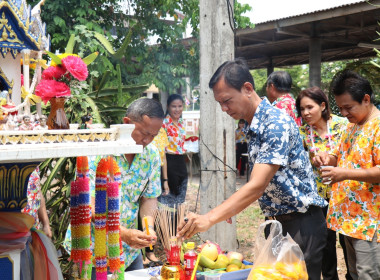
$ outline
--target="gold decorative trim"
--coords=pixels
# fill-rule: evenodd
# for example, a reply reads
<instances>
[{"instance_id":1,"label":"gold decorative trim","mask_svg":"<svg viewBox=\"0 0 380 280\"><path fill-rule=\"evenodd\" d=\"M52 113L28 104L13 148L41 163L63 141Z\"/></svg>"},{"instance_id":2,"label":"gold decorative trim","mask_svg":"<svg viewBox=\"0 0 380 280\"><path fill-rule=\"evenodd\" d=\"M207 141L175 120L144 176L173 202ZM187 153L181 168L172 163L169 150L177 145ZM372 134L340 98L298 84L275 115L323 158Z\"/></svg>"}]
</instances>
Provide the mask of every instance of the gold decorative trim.
<instances>
[{"instance_id":1,"label":"gold decorative trim","mask_svg":"<svg viewBox=\"0 0 380 280\"><path fill-rule=\"evenodd\" d=\"M26 44L23 42L18 38L16 33L12 29L10 25L8 25L8 20L5 16L5 12L3 12L0 21L0 32L2 29L2 34L0 40L0 42L4 41L13 43Z\"/></svg>"},{"instance_id":2,"label":"gold decorative trim","mask_svg":"<svg viewBox=\"0 0 380 280\"><path fill-rule=\"evenodd\" d=\"M7 7L9 10L14 16L17 21L20 28L20 29L24 30L25 34L25 36L29 38L34 45L40 50L41 46L35 38L31 36L28 32L30 20L29 14L25 20L25 25L22 20L23 18L23 14L21 14L19 8L12 3L13 2L10 3L6 1L1 1L0 4L0 9ZM21 7L23 7L23 4L21 4Z\"/></svg>"},{"instance_id":3,"label":"gold decorative trim","mask_svg":"<svg viewBox=\"0 0 380 280\"><path fill-rule=\"evenodd\" d=\"M0 196L2 200L6 202L8 201L7 205L3 205L7 208L16 208L20 205L26 204L25 201L24 191L27 186L27 182L31 173L34 171L38 164L36 163L32 163L25 165L20 168L17 164L15 164L7 168L7 165L0 165Z\"/></svg>"},{"instance_id":4,"label":"gold decorative trim","mask_svg":"<svg viewBox=\"0 0 380 280\"><path fill-rule=\"evenodd\" d=\"M21 209L26 207L27 205L27 198L24 199L19 202L19 208L21 208Z\"/></svg>"}]
</instances>

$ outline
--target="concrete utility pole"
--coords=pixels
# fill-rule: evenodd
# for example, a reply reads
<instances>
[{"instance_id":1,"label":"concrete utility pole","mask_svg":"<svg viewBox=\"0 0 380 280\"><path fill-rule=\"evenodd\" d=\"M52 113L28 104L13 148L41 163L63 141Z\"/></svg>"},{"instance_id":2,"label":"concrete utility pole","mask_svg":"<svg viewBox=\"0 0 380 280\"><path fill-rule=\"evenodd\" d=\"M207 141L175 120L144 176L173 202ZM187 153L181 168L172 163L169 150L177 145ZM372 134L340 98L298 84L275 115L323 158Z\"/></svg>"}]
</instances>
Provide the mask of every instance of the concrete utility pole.
<instances>
[{"instance_id":1,"label":"concrete utility pole","mask_svg":"<svg viewBox=\"0 0 380 280\"><path fill-rule=\"evenodd\" d=\"M208 86L209 80L218 67L225 61L234 59L234 35L229 23L227 1L213 0L201 0L200 3L200 156L201 162L200 205L202 214L206 213L221 203L234 193L236 188L236 175L233 171L235 169L235 121L225 113L221 109L220 105L214 100L213 92ZM221 222L202 234L202 238L217 242L225 250L235 250L237 245L236 238L236 219L232 218L232 225L225 222ZM234 1L230 1L232 6Z\"/></svg>"}]
</instances>

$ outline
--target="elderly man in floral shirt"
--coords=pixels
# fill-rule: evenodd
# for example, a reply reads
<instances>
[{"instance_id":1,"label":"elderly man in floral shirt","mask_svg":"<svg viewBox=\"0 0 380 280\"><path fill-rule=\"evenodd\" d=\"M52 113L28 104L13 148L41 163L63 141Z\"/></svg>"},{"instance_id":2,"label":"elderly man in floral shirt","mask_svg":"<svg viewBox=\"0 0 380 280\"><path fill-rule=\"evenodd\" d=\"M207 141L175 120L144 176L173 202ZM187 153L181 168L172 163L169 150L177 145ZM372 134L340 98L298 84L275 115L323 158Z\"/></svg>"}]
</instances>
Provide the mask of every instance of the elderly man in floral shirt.
<instances>
[{"instance_id":1,"label":"elderly man in floral shirt","mask_svg":"<svg viewBox=\"0 0 380 280\"><path fill-rule=\"evenodd\" d=\"M253 202L259 200L260 206L267 219L277 219L282 225L284 234L289 233L294 240L298 243L304 255L308 273L310 280L320 280L321 275L322 257L327 235L326 222L321 207L327 206L327 202L318 195L311 164L302 144L302 140L296 124L292 118L280 109L274 108L266 98L262 100L255 92L253 78L243 60L237 59L233 61L227 61L219 67L211 79L209 85L213 90L215 100L221 105L221 109L235 119L243 119L248 122L250 139L248 146L249 159L252 170L250 181L221 204L204 215L189 214L187 223L183 222L178 226L181 230L178 235L187 238L198 232L204 232L215 224L230 218L243 210Z\"/></svg>"},{"instance_id":2,"label":"elderly man in floral shirt","mask_svg":"<svg viewBox=\"0 0 380 280\"><path fill-rule=\"evenodd\" d=\"M122 184L120 198L120 212L121 236L124 254L126 271L129 271L143 268L143 263L140 249L155 243L156 239L154 228L153 212L157 207L157 198L161 193L160 170L161 163L159 153L156 147L150 144L161 128L164 116L164 112L160 103L152 99L144 98L135 101L128 107L126 115L123 119L124 123L136 124L131 136L138 145L143 145L143 152L140 154L130 154L114 156L115 159L120 168ZM96 167L102 156L89 158L89 171L91 192L93 208L95 204L95 179ZM147 215L151 235L147 235L145 229L142 231L137 230L137 218L139 212L141 218ZM71 232L69 227L66 235L65 244L66 249L70 249ZM94 237L94 231L92 226L92 237ZM95 277L93 272L92 280Z\"/></svg>"}]
</instances>

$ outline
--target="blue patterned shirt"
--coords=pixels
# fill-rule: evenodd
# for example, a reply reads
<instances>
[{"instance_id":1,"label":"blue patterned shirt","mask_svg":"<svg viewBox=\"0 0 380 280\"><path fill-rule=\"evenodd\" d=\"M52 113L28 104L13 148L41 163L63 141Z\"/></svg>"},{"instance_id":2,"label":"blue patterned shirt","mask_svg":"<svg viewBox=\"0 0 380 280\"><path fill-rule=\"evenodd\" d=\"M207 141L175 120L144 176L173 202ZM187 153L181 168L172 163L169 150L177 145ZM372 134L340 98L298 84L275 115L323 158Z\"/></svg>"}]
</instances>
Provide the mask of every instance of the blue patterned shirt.
<instances>
[{"instance_id":1,"label":"blue patterned shirt","mask_svg":"<svg viewBox=\"0 0 380 280\"><path fill-rule=\"evenodd\" d=\"M284 112L277 108L273 107L265 97L256 110L255 114L249 128L250 140L248 146L250 167L252 168L255 163L279 165L280 167L271 180L264 193L259 199L260 206L265 216L273 216L285 214L293 212L306 212L309 206L312 205L323 207L327 206L327 202L318 195L316 184L308 154L304 149L298 127L293 119Z\"/></svg>"},{"instance_id":2,"label":"blue patterned shirt","mask_svg":"<svg viewBox=\"0 0 380 280\"><path fill-rule=\"evenodd\" d=\"M120 224L129 229L134 229L138 227L136 223L140 205L139 200L142 196L149 198L157 198L161 193L160 170L161 162L158 150L154 145L150 144L143 149L142 154L136 154L130 166L124 155L118 156L113 156L119 166L121 174L120 209ZM95 186L96 168L102 156L89 157L89 172L91 196L95 198ZM140 253L140 249L135 249L123 242L123 246L125 263L125 267L128 267L136 258ZM71 230L69 226L67 231L64 246L69 252L71 245ZM94 241L94 228L92 223L92 244Z\"/></svg>"}]
</instances>

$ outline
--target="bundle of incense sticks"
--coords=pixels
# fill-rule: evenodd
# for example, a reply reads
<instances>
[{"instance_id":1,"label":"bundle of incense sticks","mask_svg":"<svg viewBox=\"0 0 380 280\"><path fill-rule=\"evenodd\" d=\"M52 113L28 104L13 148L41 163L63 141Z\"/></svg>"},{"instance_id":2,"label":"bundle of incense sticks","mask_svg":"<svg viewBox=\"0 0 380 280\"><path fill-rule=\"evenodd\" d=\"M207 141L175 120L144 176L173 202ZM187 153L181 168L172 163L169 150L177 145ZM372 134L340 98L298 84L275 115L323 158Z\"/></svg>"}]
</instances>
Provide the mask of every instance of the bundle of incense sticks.
<instances>
[{"instance_id":1,"label":"bundle of incense sticks","mask_svg":"<svg viewBox=\"0 0 380 280\"><path fill-rule=\"evenodd\" d=\"M176 238L177 231L177 227L184 219L188 209L186 202L182 204L176 204L174 208L172 208L166 205L160 204L156 210L154 214L155 225L156 227L156 232L161 241L167 255L168 262L179 260L179 255L177 255L181 246L180 242Z\"/></svg>"}]
</instances>

